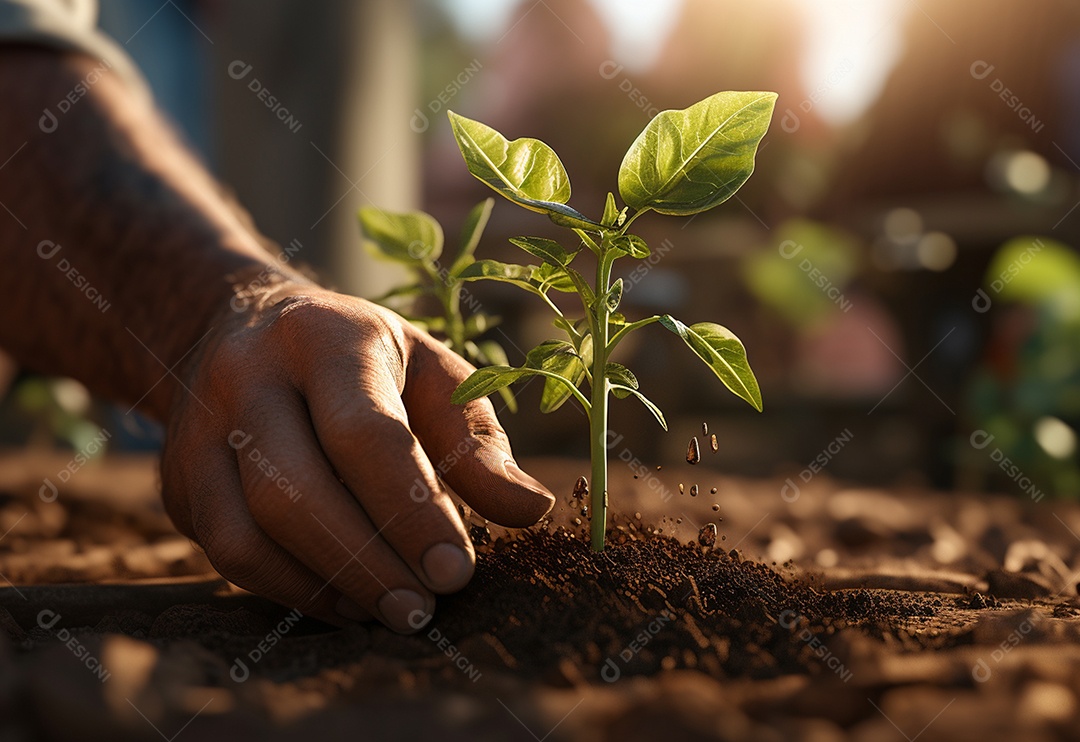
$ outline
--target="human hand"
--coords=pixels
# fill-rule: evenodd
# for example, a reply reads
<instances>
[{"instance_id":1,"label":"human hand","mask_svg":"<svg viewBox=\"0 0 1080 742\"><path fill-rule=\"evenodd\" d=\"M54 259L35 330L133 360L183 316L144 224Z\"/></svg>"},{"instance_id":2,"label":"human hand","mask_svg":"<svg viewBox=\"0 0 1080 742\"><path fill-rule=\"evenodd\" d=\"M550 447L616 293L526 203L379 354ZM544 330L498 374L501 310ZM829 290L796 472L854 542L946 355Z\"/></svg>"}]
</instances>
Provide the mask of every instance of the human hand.
<instances>
[{"instance_id":1,"label":"human hand","mask_svg":"<svg viewBox=\"0 0 1080 742\"><path fill-rule=\"evenodd\" d=\"M167 511L179 529L202 546L215 569L237 585L335 625L373 617L400 632L416 631L434 611L434 596L463 588L473 574L475 553L455 506L439 479L482 516L510 528L529 526L549 511L555 499L545 487L515 466L508 440L486 398L461 406L450 404L451 393L473 368L464 360L390 311L359 299L305 286L286 291L283 299L230 316L211 331L182 380L170 417L162 464L163 495Z\"/></svg>"}]
</instances>

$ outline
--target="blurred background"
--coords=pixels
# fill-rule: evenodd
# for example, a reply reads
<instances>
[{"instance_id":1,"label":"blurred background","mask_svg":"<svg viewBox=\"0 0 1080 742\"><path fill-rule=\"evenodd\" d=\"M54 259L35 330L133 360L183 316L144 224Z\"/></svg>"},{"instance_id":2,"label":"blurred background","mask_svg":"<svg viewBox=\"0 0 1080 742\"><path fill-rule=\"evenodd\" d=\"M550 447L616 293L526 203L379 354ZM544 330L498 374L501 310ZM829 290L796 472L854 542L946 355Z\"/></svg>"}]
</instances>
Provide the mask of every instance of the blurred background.
<instances>
[{"instance_id":1,"label":"blurred background","mask_svg":"<svg viewBox=\"0 0 1080 742\"><path fill-rule=\"evenodd\" d=\"M559 152L573 183L572 207L597 218L626 148L657 111L684 107L721 89L778 91L775 120L759 151L757 172L734 199L690 220L649 215L637 223L654 253L644 278L629 285L622 309L631 319L665 310L688 322L719 321L743 339L762 388L766 411L760 415L732 395L673 336L657 328L637 334L620 360L637 372L643 390L666 411L672 432L664 434L641 406L615 402L611 422L623 451L649 465L679 459L704 420L718 437L716 461L732 473L798 479L825 469L835 477L870 483L999 490L1032 499L1080 494L1080 254L1080 6L1065 0L761 0L752 4L713 0L439 0L295 3L277 0L103 0L102 25L140 63L163 109L269 236L333 287L365 296L381 294L403 276L363 252L355 212L368 203L390 210L423 209L439 218L452 245L468 210L490 192L468 174L449 132L447 108L485 122L511 137L539 137ZM0 442L9 445L65 445L86 451L108 429L111 450L153 449L161 431L120 409L94 402L75 381L15 375L0 412ZM500 414L520 456L587 456L585 418L571 405L541 416L538 383L520 387L521 411ZM486 310L503 318L492 333L517 365L536 342L558 336L540 302L510 287L474 284L470 289ZM517 259L506 238L520 234L562 236L547 220L499 199L479 254L505 260Z\"/></svg>"}]
</instances>

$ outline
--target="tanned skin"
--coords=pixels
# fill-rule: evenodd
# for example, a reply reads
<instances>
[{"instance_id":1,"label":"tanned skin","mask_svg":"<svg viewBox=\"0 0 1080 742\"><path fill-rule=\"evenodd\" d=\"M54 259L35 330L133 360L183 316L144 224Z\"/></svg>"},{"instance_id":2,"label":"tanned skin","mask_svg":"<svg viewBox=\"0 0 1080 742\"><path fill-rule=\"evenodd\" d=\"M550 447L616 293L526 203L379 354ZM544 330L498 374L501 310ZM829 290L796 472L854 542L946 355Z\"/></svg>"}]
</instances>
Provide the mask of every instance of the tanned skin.
<instances>
[{"instance_id":1,"label":"tanned skin","mask_svg":"<svg viewBox=\"0 0 1080 742\"><path fill-rule=\"evenodd\" d=\"M538 521L554 504L551 493L515 465L507 438L486 398L461 407L449 403L450 393L472 370L468 363L391 312L360 299L327 291L276 260L154 110L108 72L45 134L38 125L42 112L73 90L99 64L84 56L25 46L5 46L0 55L0 220L0 345L25 368L78 378L95 393L132 405L167 425L162 467L163 501L177 529L200 544L217 570L235 584L337 625L374 617L397 631L416 631L434 611L434 596L460 590L472 576L476 556L455 507L435 473L480 514L503 525L522 527ZM87 296L91 285L108 307Z\"/></svg>"}]
</instances>

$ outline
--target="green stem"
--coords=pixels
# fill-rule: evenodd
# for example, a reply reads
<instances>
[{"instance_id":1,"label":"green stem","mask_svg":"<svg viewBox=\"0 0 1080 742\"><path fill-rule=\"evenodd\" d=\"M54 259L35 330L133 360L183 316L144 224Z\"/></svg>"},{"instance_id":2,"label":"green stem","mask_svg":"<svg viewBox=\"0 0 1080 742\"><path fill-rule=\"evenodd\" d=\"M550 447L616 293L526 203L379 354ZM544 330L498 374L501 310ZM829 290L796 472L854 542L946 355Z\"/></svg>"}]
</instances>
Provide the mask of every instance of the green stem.
<instances>
[{"instance_id":1,"label":"green stem","mask_svg":"<svg viewBox=\"0 0 1080 742\"><path fill-rule=\"evenodd\" d=\"M609 310L603 298L608 293L612 263L603 248L598 262L594 305L589 311L593 318L593 356L591 390L590 431L592 472L591 491L592 495L591 534L591 544L594 551L602 551L605 543L608 499L607 443L609 384L605 372L607 361ZM606 249L606 239L601 245Z\"/></svg>"},{"instance_id":2,"label":"green stem","mask_svg":"<svg viewBox=\"0 0 1080 742\"><path fill-rule=\"evenodd\" d=\"M460 310L460 286L448 287L444 304L447 321L447 332L453 350L460 355L465 356L465 331L464 322Z\"/></svg>"}]
</instances>

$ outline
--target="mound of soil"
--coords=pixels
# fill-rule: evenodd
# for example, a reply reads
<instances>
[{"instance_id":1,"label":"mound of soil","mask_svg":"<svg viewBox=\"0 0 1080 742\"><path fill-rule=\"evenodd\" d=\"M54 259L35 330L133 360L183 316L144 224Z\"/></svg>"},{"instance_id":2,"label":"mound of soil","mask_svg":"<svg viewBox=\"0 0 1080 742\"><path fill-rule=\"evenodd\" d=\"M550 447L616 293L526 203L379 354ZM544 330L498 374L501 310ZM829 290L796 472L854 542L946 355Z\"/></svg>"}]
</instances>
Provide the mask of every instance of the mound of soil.
<instances>
[{"instance_id":1,"label":"mound of soil","mask_svg":"<svg viewBox=\"0 0 1080 742\"><path fill-rule=\"evenodd\" d=\"M1001 497L847 490L821 479L791 509L774 509L781 482L720 480L720 497L659 501L651 489L626 502L646 513L617 523L604 553L592 553L574 507L561 508L546 525L514 534L472 529L479 556L476 577L463 592L440 600L435 617L411 636L399 636L375 624L336 630L238 590L208 572L204 557L170 533L154 493L150 462L145 483L102 471L90 499L70 490L45 508L36 496L39 473L0 478L0 525L10 533L0 545L0 574L20 576L0 592L0 738L83 739L425 739L652 740L662 736L699 740L853 740L1074 739L1080 715L1080 604L1076 596L1080 509L1058 503L1044 508ZM572 490L575 468L560 464L543 478ZM714 547L699 544L698 531L711 521L721 525Z\"/></svg>"}]
</instances>

